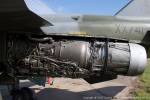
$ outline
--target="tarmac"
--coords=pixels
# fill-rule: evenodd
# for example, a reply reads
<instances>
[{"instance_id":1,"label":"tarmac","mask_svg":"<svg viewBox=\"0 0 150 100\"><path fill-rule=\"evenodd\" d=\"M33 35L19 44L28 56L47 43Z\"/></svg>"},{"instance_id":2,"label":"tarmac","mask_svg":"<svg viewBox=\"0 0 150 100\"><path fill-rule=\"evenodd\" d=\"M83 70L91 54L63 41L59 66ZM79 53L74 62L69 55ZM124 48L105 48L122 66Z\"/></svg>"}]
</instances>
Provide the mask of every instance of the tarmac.
<instances>
[{"instance_id":1,"label":"tarmac","mask_svg":"<svg viewBox=\"0 0 150 100\"><path fill-rule=\"evenodd\" d=\"M79 79L63 78L54 78L54 80L53 85L46 84L45 87L36 85L28 80L23 80L20 82L20 86L23 87L29 87L35 91L37 96L37 100L128 100L132 97L130 95L133 91L137 83L137 77L118 76L118 78L113 80L92 84L90 84L83 79ZM3 100L11 100L11 98L8 91L10 88L11 87L1 86L0 89L2 94Z\"/></svg>"}]
</instances>

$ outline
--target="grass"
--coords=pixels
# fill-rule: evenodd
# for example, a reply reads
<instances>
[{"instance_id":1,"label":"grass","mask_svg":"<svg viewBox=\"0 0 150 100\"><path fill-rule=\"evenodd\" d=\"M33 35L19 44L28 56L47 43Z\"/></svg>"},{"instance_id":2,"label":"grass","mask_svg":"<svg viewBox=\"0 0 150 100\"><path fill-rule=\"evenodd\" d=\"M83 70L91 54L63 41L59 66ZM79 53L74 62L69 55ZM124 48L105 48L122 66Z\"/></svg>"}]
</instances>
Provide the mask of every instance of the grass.
<instances>
[{"instance_id":1,"label":"grass","mask_svg":"<svg viewBox=\"0 0 150 100\"><path fill-rule=\"evenodd\" d=\"M144 73L139 77L139 86L137 90L136 88L135 94L134 92L135 100L150 100L150 59L148 59L148 63Z\"/></svg>"}]
</instances>

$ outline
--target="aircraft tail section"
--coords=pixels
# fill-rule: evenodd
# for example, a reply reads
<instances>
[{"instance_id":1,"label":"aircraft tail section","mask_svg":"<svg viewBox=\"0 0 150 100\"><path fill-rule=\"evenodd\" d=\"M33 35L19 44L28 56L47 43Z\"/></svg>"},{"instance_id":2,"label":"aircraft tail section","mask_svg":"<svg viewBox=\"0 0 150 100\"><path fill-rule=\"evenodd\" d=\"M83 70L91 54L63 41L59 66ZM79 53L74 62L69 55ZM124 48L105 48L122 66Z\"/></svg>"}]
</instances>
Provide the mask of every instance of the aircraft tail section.
<instances>
[{"instance_id":1,"label":"aircraft tail section","mask_svg":"<svg viewBox=\"0 0 150 100\"><path fill-rule=\"evenodd\" d=\"M121 16L132 17L130 16L135 17L150 17L150 0L132 0L118 12L114 15L119 16Z\"/></svg>"}]
</instances>

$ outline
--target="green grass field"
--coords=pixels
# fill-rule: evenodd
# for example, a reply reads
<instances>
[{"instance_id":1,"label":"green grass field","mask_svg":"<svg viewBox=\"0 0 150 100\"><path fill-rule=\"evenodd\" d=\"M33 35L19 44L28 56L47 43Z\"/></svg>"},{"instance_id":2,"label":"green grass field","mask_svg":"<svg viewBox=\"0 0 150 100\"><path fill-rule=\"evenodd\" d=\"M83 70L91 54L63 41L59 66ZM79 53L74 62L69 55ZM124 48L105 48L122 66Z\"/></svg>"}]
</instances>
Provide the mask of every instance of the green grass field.
<instances>
[{"instance_id":1,"label":"green grass field","mask_svg":"<svg viewBox=\"0 0 150 100\"><path fill-rule=\"evenodd\" d=\"M141 100L150 100L150 59L148 59L148 63L144 73L139 77L140 81L138 89L137 88L134 94L134 97L135 95L136 99Z\"/></svg>"}]
</instances>

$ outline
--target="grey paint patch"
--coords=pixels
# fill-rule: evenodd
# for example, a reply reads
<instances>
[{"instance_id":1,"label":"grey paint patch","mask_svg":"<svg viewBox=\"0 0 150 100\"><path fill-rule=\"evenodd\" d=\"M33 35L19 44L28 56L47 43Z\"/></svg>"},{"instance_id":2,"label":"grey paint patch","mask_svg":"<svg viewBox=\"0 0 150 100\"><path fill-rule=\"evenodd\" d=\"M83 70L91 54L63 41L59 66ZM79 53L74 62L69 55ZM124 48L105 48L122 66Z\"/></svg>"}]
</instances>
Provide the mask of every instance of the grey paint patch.
<instances>
[{"instance_id":1,"label":"grey paint patch","mask_svg":"<svg viewBox=\"0 0 150 100\"><path fill-rule=\"evenodd\" d=\"M150 15L150 9L149 11L150 7L150 0L132 0L129 4L119 11L116 16L125 16L140 17L148 17L149 19Z\"/></svg>"}]
</instances>

